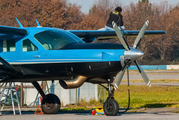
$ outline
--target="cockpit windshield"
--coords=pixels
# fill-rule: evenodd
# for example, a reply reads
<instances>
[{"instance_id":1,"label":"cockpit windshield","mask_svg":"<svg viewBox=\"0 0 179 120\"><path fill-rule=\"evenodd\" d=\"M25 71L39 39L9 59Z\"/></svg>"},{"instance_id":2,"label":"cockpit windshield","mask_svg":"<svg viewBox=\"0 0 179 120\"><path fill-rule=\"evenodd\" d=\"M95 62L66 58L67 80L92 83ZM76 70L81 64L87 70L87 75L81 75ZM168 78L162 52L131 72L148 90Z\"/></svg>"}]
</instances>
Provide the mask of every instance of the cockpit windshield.
<instances>
[{"instance_id":1,"label":"cockpit windshield","mask_svg":"<svg viewBox=\"0 0 179 120\"><path fill-rule=\"evenodd\" d=\"M75 43L84 43L84 41L80 39L80 38L73 34L72 33L61 30L48 30L41 32L34 35L35 38L38 42L39 40L40 45L41 43L43 47L47 50L56 50L67 45Z\"/></svg>"}]
</instances>

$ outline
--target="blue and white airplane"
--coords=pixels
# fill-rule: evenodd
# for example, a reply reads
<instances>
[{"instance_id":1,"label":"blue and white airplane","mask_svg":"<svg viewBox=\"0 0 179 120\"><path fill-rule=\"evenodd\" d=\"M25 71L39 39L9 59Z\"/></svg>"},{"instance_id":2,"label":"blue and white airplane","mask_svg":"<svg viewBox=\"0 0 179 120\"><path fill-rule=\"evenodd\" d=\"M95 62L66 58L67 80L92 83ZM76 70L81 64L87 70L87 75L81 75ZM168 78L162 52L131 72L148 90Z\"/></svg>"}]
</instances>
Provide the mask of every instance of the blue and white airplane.
<instances>
[{"instance_id":1,"label":"blue and white airplane","mask_svg":"<svg viewBox=\"0 0 179 120\"><path fill-rule=\"evenodd\" d=\"M41 27L37 20L37 27L30 27L24 28L18 20L16 19L19 24L20 28L16 27L4 26L0 26L0 82L30 82L36 88L43 98L41 106L44 113L49 114L53 114L57 113L60 109L61 104L60 100L57 96L53 94L49 94L45 95L43 91L37 81L58 80L61 86L66 89L77 88L81 86L84 82L88 82L96 84L107 83L109 95L107 100L104 104L103 108L106 115L113 116L117 114L119 110L119 106L116 100L114 100L114 92L119 86L126 69L128 67L131 65L131 62L135 62L139 70L147 85L149 86L151 85L149 79L136 61L138 59L143 56L142 52L136 49L138 46L143 35L158 35L165 34L165 31L146 31L148 24L147 20L140 31L134 31L128 30L122 31L118 28L114 22L113 23L114 30L110 31L104 30L65 30L54 28ZM98 39L113 38L117 36L122 44L112 43L90 43ZM137 36L133 47L129 47L126 41L123 36L123 34L130 36Z\"/></svg>"}]
</instances>

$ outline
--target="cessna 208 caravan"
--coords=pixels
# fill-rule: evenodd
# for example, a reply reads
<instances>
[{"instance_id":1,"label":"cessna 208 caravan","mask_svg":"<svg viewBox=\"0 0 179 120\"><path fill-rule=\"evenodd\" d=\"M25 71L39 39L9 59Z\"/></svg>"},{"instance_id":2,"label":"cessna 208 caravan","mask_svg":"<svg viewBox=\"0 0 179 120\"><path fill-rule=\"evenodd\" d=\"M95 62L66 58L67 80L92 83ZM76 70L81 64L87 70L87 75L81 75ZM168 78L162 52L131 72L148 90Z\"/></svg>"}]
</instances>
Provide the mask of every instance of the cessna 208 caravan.
<instances>
[{"instance_id":1,"label":"cessna 208 caravan","mask_svg":"<svg viewBox=\"0 0 179 120\"><path fill-rule=\"evenodd\" d=\"M113 116L117 114L119 110L119 106L117 102L114 98L114 92L119 86L126 69L128 67L131 65L131 62L135 62L136 65L143 78L148 86L151 85L149 80L145 73L139 65L136 60L143 56L142 52L136 49L138 46L143 35L158 35L165 34L165 31L145 31L148 25L148 21L145 22L141 30L139 31L128 30L122 31L118 28L114 22L113 23L114 30L110 31L106 30L64 30L55 28L41 27L36 20L38 27L30 27L24 28L18 20L16 19L20 27L0 26L0 82L31 82L43 98L41 105L43 112L47 114L53 114L57 113L60 109L61 104L59 99L56 95L52 94L45 94L37 81L58 80L61 86L66 89L77 88L81 86L84 82L88 82L96 84L107 83L108 85L107 89L109 93L108 98L104 104L103 107L105 114L108 115ZM122 44L112 43L90 43L98 39L113 38L117 36ZM129 47L124 37L123 36L124 34L128 36L137 36L133 47Z\"/></svg>"}]
</instances>

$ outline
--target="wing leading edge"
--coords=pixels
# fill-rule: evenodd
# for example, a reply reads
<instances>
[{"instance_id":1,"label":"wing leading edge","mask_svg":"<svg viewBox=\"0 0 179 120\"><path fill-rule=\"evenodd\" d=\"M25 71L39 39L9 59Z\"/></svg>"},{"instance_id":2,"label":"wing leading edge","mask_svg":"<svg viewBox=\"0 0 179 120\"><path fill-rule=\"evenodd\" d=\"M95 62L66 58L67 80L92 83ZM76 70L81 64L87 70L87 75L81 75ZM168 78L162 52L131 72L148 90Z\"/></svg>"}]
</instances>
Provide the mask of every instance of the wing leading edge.
<instances>
[{"instance_id":1,"label":"wing leading edge","mask_svg":"<svg viewBox=\"0 0 179 120\"><path fill-rule=\"evenodd\" d=\"M117 36L114 30L108 31L110 30L70 30L68 31L76 35L81 38L86 42L88 43L91 42L95 41L97 39L101 40L111 38L117 38ZM165 31L155 30L147 30L149 31L145 31L144 35L146 36L147 35L162 35L167 33ZM123 32L122 31L120 32L124 35L128 35L126 36L131 37L137 36L140 31L138 30L127 30Z\"/></svg>"}]
</instances>

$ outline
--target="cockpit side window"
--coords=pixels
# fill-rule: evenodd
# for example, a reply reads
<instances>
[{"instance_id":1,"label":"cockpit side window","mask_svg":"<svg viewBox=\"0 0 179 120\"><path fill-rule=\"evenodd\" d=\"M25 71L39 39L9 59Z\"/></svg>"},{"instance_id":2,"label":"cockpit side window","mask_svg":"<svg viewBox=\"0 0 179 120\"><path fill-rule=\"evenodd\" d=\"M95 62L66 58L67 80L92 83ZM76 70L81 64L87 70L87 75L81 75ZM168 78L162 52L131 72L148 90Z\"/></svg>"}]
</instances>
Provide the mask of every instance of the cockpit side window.
<instances>
[{"instance_id":1,"label":"cockpit side window","mask_svg":"<svg viewBox=\"0 0 179 120\"><path fill-rule=\"evenodd\" d=\"M23 40L23 42L22 47L23 45L22 50L24 52L33 51L37 51L39 49L28 39L27 39Z\"/></svg>"},{"instance_id":2,"label":"cockpit side window","mask_svg":"<svg viewBox=\"0 0 179 120\"><path fill-rule=\"evenodd\" d=\"M42 32L41 32L34 35L34 38L47 50L56 50L67 45L77 43L82 43L83 41L81 39L74 35L70 35L73 34L65 31L59 30L47 30Z\"/></svg>"},{"instance_id":3,"label":"cockpit side window","mask_svg":"<svg viewBox=\"0 0 179 120\"><path fill-rule=\"evenodd\" d=\"M3 52L14 52L16 49L16 44L15 40L3 40L2 49L3 47L2 51L3 49Z\"/></svg>"}]
</instances>

